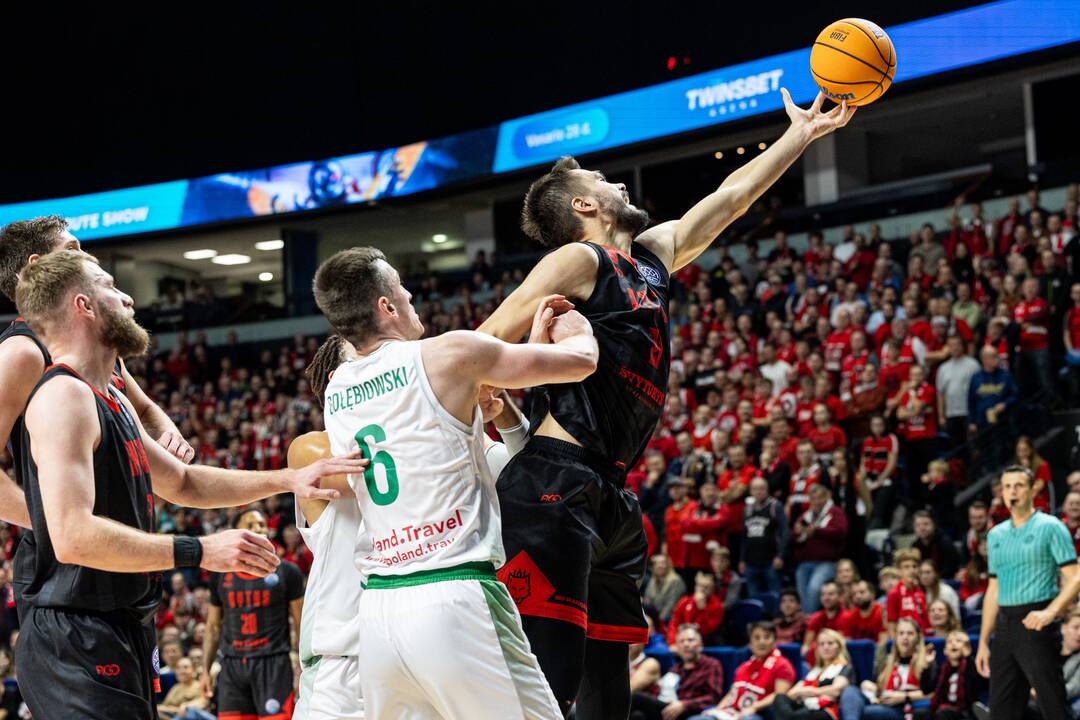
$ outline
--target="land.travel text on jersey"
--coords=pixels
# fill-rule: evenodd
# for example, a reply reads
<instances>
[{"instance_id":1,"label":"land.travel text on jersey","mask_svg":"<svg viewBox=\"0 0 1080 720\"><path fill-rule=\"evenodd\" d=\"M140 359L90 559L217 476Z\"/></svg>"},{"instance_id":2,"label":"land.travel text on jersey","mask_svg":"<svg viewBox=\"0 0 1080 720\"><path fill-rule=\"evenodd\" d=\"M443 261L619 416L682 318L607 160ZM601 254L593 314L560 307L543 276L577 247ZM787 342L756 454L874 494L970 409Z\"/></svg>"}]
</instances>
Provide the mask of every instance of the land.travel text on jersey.
<instances>
[{"instance_id":1,"label":"land.travel text on jersey","mask_svg":"<svg viewBox=\"0 0 1080 720\"><path fill-rule=\"evenodd\" d=\"M405 366L403 366L360 381L340 391L328 395L326 399L326 408L329 415L358 407L365 402L408 385L409 381Z\"/></svg>"}]
</instances>

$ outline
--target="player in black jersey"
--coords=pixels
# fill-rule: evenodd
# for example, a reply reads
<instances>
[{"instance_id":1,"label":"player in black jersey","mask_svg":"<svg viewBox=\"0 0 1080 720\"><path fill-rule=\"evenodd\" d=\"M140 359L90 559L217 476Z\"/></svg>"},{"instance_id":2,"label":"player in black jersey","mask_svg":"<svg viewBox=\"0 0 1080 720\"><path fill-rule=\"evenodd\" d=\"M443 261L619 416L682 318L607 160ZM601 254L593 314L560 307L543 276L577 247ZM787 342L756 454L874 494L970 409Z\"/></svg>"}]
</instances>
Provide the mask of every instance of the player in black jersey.
<instances>
[{"instance_id":1,"label":"player in black jersey","mask_svg":"<svg viewBox=\"0 0 1080 720\"><path fill-rule=\"evenodd\" d=\"M7 445L9 438L17 438L21 432L23 411L30 393L51 361L47 350L23 319L18 318L0 334L0 386L5 390L0 396L0 445ZM0 290L13 302L19 269L40 257L61 250L80 249L79 241L67 230L67 222L60 216L47 216L28 220L9 223L0 230ZM122 366L119 379L148 432L184 462L190 462L195 453L165 413L147 397ZM5 474L0 473L0 519L25 527L30 527L22 492ZM17 454L18 448L12 442L11 451ZM15 465L17 473L19 465L17 456Z\"/></svg>"},{"instance_id":2,"label":"player in black jersey","mask_svg":"<svg viewBox=\"0 0 1080 720\"><path fill-rule=\"evenodd\" d=\"M210 606L204 643L204 670L202 684L206 694L211 695L210 669L220 648L223 656L217 682L218 720L286 720L292 717L295 700L292 664L289 653L297 647L291 638L298 638L304 593L304 579L299 567L284 560L274 572L264 577L234 572L212 575L210 583ZM232 526L264 536L268 535L266 519L258 509L248 509L236 517ZM295 634L290 635L290 620Z\"/></svg>"},{"instance_id":3,"label":"player in black jersey","mask_svg":"<svg viewBox=\"0 0 1080 720\"><path fill-rule=\"evenodd\" d=\"M234 506L289 490L303 497L338 497L339 492L317 487L320 476L362 471L366 463L354 456L325 460L298 471L254 473L186 465L149 438L130 402L110 380L118 355L134 355L146 351L148 336L134 321L131 298L118 290L92 257L74 250L50 254L22 269L16 294L18 307L54 359L31 394L19 443L27 505L35 540L35 552L18 556L15 569L23 614L17 660L20 668L20 689L35 717L146 720L155 716L149 641L143 629L161 597L160 573L168 568L200 566L212 571L268 575L280 564L267 538L240 529L196 539L154 534L154 493L173 503L194 507Z\"/></svg>"},{"instance_id":4,"label":"player in black jersey","mask_svg":"<svg viewBox=\"0 0 1080 720\"><path fill-rule=\"evenodd\" d=\"M608 183L602 174L582 169L573 158L564 158L529 188L522 217L524 232L553 250L479 329L508 341L518 341L527 329L539 298L562 293L591 321L600 350L599 369L582 383L550 386L534 391L533 437L527 447L510 461L498 480L507 563L499 573L519 607L531 645L565 713L576 699L579 720L616 720L629 714L627 643L646 642L647 632L637 588L644 572L646 548L637 498L624 488L626 472L636 464L664 408L669 368L668 277L703 253L723 229L775 182L813 140L847 124L854 112L845 105L823 113L821 94L808 111L797 107L782 91L791 126L777 142L727 178L721 186L677 220L649 227L648 213L631 205L625 185Z\"/></svg>"}]
</instances>

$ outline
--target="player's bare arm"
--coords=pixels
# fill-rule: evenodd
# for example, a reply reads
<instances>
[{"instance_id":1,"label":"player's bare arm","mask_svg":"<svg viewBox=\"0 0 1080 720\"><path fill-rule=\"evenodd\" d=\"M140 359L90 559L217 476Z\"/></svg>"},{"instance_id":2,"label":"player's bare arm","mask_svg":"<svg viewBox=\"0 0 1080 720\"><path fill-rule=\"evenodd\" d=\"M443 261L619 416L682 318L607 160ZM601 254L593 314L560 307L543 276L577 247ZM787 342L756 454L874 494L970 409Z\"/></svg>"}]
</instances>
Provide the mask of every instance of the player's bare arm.
<instances>
[{"instance_id":1,"label":"player's bare arm","mask_svg":"<svg viewBox=\"0 0 1080 720\"><path fill-rule=\"evenodd\" d=\"M445 408L464 422L470 422L477 402L481 385L514 389L553 383L579 382L594 372L598 361L598 348L588 321L575 310L552 320L552 344L533 343L514 345L478 332L456 331L423 341L422 355L433 390Z\"/></svg>"},{"instance_id":2,"label":"player's bare arm","mask_svg":"<svg viewBox=\"0 0 1080 720\"><path fill-rule=\"evenodd\" d=\"M184 438L176 426L164 411L150 399L130 374L122 359L121 362L121 375L125 385L125 390L140 420L150 436L156 438L156 442L183 462L190 463L194 459L195 451Z\"/></svg>"},{"instance_id":3,"label":"player's bare arm","mask_svg":"<svg viewBox=\"0 0 1080 720\"><path fill-rule=\"evenodd\" d=\"M223 611L221 606L210 604L208 608L203 646L204 654L204 665L200 680L200 688L204 697L209 698L213 697L213 690L214 686L211 671L219 650Z\"/></svg>"},{"instance_id":4,"label":"player's bare arm","mask_svg":"<svg viewBox=\"0 0 1080 720\"><path fill-rule=\"evenodd\" d=\"M324 430L307 433L295 439L288 448L287 463L289 468L297 469L308 466L317 461L332 457L328 435ZM299 499L301 507L309 525L315 525L330 500L315 498ZM338 490L341 497L355 497L354 493L348 482L346 475L337 475L323 478L320 482L321 488Z\"/></svg>"},{"instance_id":5,"label":"player's bare arm","mask_svg":"<svg viewBox=\"0 0 1080 720\"><path fill-rule=\"evenodd\" d=\"M671 271L680 269L698 257L732 221L744 214L759 197L780 178L783 174L801 155L811 142L846 125L855 113L856 108L842 104L825 113L821 109L826 97L820 93L807 111L793 103L786 89L781 89L787 114L791 121L787 130L772 146L725 179L718 189L695 205L678 220L660 224L643 232L636 239L660 258Z\"/></svg>"},{"instance_id":6,"label":"player's bare arm","mask_svg":"<svg viewBox=\"0 0 1080 720\"><path fill-rule=\"evenodd\" d=\"M40 349L28 338L15 336L0 345L0 386L4 387L0 403L0 445L7 445L13 425L26 406L27 399L40 379L44 369L44 362ZM0 519L27 528L31 525L23 492L6 473L0 473Z\"/></svg>"},{"instance_id":7,"label":"player's bare arm","mask_svg":"<svg viewBox=\"0 0 1080 720\"><path fill-rule=\"evenodd\" d=\"M595 283L598 261L595 253L587 247L578 243L570 243L559 248L542 258L525 279L477 330L508 342L519 342L532 323L538 304L547 296L558 293L573 302L585 302L592 293Z\"/></svg>"},{"instance_id":8,"label":"player's bare arm","mask_svg":"<svg viewBox=\"0 0 1080 720\"><path fill-rule=\"evenodd\" d=\"M302 498L336 499L341 496L338 490L322 487L322 478L334 475L362 472L367 463L357 451L347 455L322 459L302 468L273 471L252 471L230 470L199 465L186 465L155 442L136 418L148 458L155 493L170 502L196 508L211 508L243 505L278 493L291 492Z\"/></svg>"},{"instance_id":9,"label":"player's bare arm","mask_svg":"<svg viewBox=\"0 0 1080 720\"><path fill-rule=\"evenodd\" d=\"M173 536L149 533L94 514L96 491L93 453L102 438L93 391L83 381L70 377L56 377L35 394L26 411L26 425L30 436L32 457L36 464L44 511L56 557L59 562L114 572L146 572L161 571L175 567ZM202 539L203 551L202 567L209 569L238 570L265 574L271 572L278 562L272 546L265 538L243 531L229 531ZM58 407L64 408L64 412L56 413Z\"/></svg>"}]
</instances>

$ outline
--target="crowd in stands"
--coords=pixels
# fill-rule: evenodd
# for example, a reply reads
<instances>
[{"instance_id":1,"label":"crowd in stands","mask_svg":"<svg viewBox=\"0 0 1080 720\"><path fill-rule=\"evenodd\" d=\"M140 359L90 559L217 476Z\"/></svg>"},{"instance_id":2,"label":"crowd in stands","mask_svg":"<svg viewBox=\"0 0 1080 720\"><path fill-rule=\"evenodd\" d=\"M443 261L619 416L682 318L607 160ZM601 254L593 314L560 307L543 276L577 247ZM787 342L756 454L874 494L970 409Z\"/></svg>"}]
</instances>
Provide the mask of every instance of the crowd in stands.
<instances>
[{"instance_id":1,"label":"crowd in stands","mask_svg":"<svg viewBox=\"0 0 1080 720\"><path fill-rule=\"evenodd\" d=\"M928 224L910 238L885 241L877 227L845 228L839 245L811 232L807 247L795 249L778 230L762 254L754 243L738 251L720 246L715 267L687 266L672 281L672 362L666 407L642 460L626 479L641 501L652 557L641 595L654 632L649 646L631 648L634 718L751 717L770 707L775 718L903 718L909 710L967 713L981 690L972 670L969 636L987 583L986 532L1009 515L993 483L958 507L953 499L1013 460L1033 469L1039 508L1062 513L1080 548L1080 472L1056 479L1036 448L1051 408L1075 404L1080 396L1080 233L1075 185L1063 208L1047 212L1034 191L1001 218L984 219L978 202L959 210L941 233ZM246 469L283 468L289 443L300 434L323 427L320 409L303 375L322 338L298 336L288 343L208 345L203 333L180 333L176 347L129 360L129 369L196 449L196 462ZM167 574L158 623L168 718L208 707L198 688L208 595L206 574L186 569ZM524 268L495 268L479 255L461 287L444 288L438 274L407 280L429 334L478 326L523 277ZM279 553L307 573L312 559L295 526L292 498L281 496L262 503ZM157 503L158 530L196 536L226 527L239 509L198 511ZM9 573L19 533L4 526L0 633L12 646L18 636ZM1080 688L1080 616L1064 626L1072 695ZM870 643L878 668L856 673L855 644ZM737 648L745 661L727 669L711 654L719 647ZM17 687L8 683L0 717L18 718ZM0 649L0 676L15 677L11 653ZM1053 494L1053 481L1068 483L1068 495Z\"/></svg>"}]
</instances>

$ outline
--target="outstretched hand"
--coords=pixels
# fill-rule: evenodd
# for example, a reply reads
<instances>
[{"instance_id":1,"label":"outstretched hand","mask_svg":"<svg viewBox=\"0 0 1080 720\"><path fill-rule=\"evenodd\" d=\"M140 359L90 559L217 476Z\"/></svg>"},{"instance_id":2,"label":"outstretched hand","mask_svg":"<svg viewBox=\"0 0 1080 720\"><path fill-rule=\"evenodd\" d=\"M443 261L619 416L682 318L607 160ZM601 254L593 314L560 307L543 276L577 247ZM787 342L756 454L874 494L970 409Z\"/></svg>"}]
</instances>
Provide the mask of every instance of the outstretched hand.
<instances>
[{"instance_id":1,"label":"outstretched hand","mask_svg":"<svg viewBox=\"0 0 1080 720\"><path fill-rule=\"evenodd\" d=\"M329 500L338 499L341 495L338 490L320 487L321 479L328 476L360 473L364 471L369 461L363 457L359 449L349 454L322 459L302 468L290 470L289 491L295 493L298 498Z\"/></svg>"},{"instance_id":2,"label":"outstretched hand","mask_svg":"<svg viewBox=\"0 0 1080 720\"><path fill-rule=\"evenodd\" d=\"M857 107L848 107L846 100L827 112L822 112L822 107L826 97L823 92L819 93L809 109L803 109L794 103L786 88L781 88L786 113L791 120L792 126L805 128L809 135L809 140L813 141L847 125L856 112Z\"/></svg>"}]
</instances>

